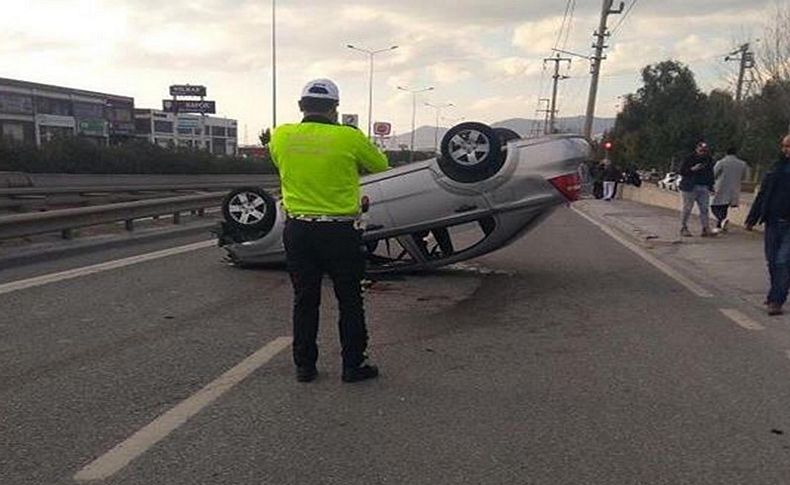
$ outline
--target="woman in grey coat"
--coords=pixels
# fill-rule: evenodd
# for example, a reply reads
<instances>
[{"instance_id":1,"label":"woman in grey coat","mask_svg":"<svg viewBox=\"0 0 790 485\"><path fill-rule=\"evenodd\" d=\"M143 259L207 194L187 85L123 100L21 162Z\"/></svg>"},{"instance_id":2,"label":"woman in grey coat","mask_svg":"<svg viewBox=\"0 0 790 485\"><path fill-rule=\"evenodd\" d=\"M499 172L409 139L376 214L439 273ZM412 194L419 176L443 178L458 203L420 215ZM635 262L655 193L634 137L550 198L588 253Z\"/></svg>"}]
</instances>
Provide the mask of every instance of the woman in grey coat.
<instances>
[{"instance_id":1,"label":"woman in grey coat","mask_svg":"<svg viewBox=\"0 0 790 485\"><path fill-rule=\"evenodd\" d=\"M748 164L737 157L737 149L733 147L727 149L727 155L723 158L716 162L714 167L715 185L715 194L711 206L711 210L717 220L717 223L714 232L726 231L728 222L728 209L731 207L737 207L739 203L742 181L749 178L750 174L750 170Z\"/></svg>"}]
</instances>

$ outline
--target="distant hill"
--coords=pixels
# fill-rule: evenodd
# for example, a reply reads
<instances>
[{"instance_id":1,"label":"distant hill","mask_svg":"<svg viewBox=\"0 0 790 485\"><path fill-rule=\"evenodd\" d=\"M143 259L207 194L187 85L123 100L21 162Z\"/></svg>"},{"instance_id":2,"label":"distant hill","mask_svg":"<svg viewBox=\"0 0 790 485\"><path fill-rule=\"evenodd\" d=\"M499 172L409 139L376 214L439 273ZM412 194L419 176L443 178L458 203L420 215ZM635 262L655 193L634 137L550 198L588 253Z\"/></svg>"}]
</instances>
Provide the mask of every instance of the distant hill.
<instances>
[{"instance_id":1,"label":"distant hill","mask_svg":"<svg viewBox=\"0 0 790 485\"><path fill-rule=\"evenodd\" d=\"M505 127L515 131L523 136L528 136L533 133L536 126L542 126L542 120L536 120L520 118L514 118L501 121L492 124L493 127ZM420 126L415 131L415 150L432 150L434 146L435 135L437 131L434 126ZM558 118L556 124L560 132L573 133L582 133L584 124L584 116L575 116L577 117ZM593 136L597 137L614 126L615 118L595 118L593 124ZM387 147L391 149L397 149L399 145L410 145L411 131L396 136L389 140ZM449 128L439 126L438 133L438 143Z\"/></svg>"}]
</instances>

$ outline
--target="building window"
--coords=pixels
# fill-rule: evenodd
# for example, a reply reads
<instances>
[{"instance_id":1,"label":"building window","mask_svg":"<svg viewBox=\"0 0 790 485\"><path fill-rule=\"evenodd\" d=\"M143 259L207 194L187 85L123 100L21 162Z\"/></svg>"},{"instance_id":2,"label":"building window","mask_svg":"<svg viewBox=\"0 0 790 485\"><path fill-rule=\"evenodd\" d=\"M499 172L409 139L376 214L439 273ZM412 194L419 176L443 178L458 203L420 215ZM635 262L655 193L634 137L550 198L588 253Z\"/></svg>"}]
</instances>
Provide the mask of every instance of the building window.
<instances>
[{"instance_id":1,"label":"building window","mask_svg":"<svg viewBox=\"0 0 790 485\"><path fill-rule=\"evenodd\" d=\"M202 131L200 127L195 127L194 130L194 134L197 135L201 135Z\"/></svg>"},{"instance_id":2,"label":"building window","mask_svg":"<svg viewBox=\"0 0 790 485\"><path fill-rule=\"evenodd\" d=\"M8 93L0 92L0 112L11 114L33 114L33 104L32 97L14 93Z\"/></svg>"},{"instance_id":3,"label":"building window","mask_svg":"<svg viewBox=\"0 0 790 485\"><path fill-rule=\"evenodd\" d=\"M43 125L39 127L40 131L40 135L42 143L51 141L57 138L64 138L69 137L74 135L74 129L70 127L66 127L50 126Z\"/></svg>"},{"instance_id":4,"label":"building window","mask_svg":"<svg viewBox=\"0 0 790 485\"><path fill-rule=\"evenodd\" d=\"M212 154L223 155L227 152L225 147L226 139L224 138L212 138L212 143L213 147Z\"/></svg>"},{"instance_id":5,"label":"building window","mask_svg":"<svg viewBox=\"0 0 790 485\"><path fill-rule=\"evenodd\" d=\"M9 138L15 141L23 142L25 138L24 133L24 126L20 123L12 123L6 122L2 124L2 136L5 138Z\"/></svg>"},{"instance_id":6,"label":"building window","mask_svg":"<svg viewBox=\"0 0 790 485\"><path fill-rule=\"evenodd\" d=\"M136 118L135 121L135 129L136 133L141 134L151 134L152 131L151 126L151 118Z\"/></svg>"},{"instance_id":7,"label":"building window","mask_svg":"<svg viewBox=\"0 0 790 485\"><path fill-rule=\"evenodd\" d=\"M99 104L75 101L73 104L73 112L75 117L77 118L94 119L103 118L104 112L104 108L102 104Z\"/></svg>"},{"instance_id":8,"label":"building window","mask_svg":"<svg viewBox=\"0 0 790 485\"><path fill-rule=\"evenodd\" d=\"M193 133L192 129L190 128L177 128L177 131L179 135L192 135Z\"/></svg>"},{"instance_id":9,"label":"building window","mask_svg":"<svg viewBox=\"0 0 790 485\"><path fill-rule=\"evenodd\" d=\"M173 123L168 121L154 120L154 128L155 132L160 133L173 133Z\"/></svg>"},{"instance_id":10,"label":"building window","mask_svg":"<svg viewBox=\"0 0 790 485\"><path fill-rule=\"evenodd\" d=\"M226 136L226 127L212 126L211 129L211 135L214 136L222 136L222 137Z\"/></svg>"},{"instance_id":11,"label":"building window","mask_svg":"<svg viewBox=\"0 0 790 485\"><path fill-rule=\"evenodd\" d=\"M72 110L71 101L62 99L42 97L36 97L36 109L38 114L45 114L67 116L72 116Z\"/></svg>"},{"instance_id":12,"label":"building window","mask_svg":"<svg viewBox=\"0 0 790 485\"><path fill-rule=\"evenodd\" d=\"M126 122L130 122L133 117L131 108L121 107L108 108L107 113L108 118L112 121Z\"/></svg>"},{"instance_id":13,"label":"building window","mask_svg":"<svg viewBox=\"0 0 790 485\"><path fill-rule=\"evenodd\" d=\"M230 137L236 137L237 135L237 129L235 128L228 128L227 132L227 136Z\"/></svg>"}]
</instances>

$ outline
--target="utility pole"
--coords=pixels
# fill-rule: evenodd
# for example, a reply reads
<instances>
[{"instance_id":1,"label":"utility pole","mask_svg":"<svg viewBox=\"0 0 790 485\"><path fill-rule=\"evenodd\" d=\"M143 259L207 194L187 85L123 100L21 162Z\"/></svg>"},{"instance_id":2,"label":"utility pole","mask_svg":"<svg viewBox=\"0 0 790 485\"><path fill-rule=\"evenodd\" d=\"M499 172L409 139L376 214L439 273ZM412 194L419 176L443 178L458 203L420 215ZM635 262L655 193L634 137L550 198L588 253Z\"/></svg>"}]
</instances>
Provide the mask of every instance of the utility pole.
<instances>
[{"instance_id":1,"label":"utility pole","mask_svg":"<svg viewBox=\"0 0 790 485\"><path fill-rule=\"evenodd\" d=\"M530 133L537 136L548 133L548 121L550 109L550 98L539 98L539 109L537 109L535 113L542 118L542 122L536 120ZM543 106L545 103L545 107Z\"/></svg>"},{"instance_id":2,"label":"utility pole","mask_svg":"<svg viewBox=\"0 0 790 485\"><path fill-rule=\"evenodd\" d=\"M584 132L584 136L589 139L591 138L599 78L602 60L604 60L603 52L606 47L605 41L609 34L607 30L607 23L609 15L622 13L624 6L624 2L620 2L620 6L617 10L611 8L615 0L603 0L602 11L598 30L593 34L597 41L593 45L595 52L591 59L591 81L588 99L588 103L585 120Z\"/></svg>"},{"instance_id":3,"label":"utility pole","mask_svg":"<svg viewBox=\"0 0 790 485\"><path fill-rule=\"evenodd\" d=\"M400 86L397 86L397 89L410 93L412 96L412 114L411 129L410 150L409 163L412 163L414 160L414 149L416 129L415 125L416 117L416 98L417 94L428 91L434 90L434 87L427 87L419 89L411 89Z\"/></svg>"},{"instance_id":4,"label":"utility pole","mask_svg":"<svg viewBox=\"0 0 790 485\"><path fill-rule=\"evenodd\" d=\"M561 62L567 62L570 67L571 62L571 58L562 58L558 52L554 57L544 59L544 66L546 62L553 62L555 63L554 67L552 97L548 115L549 115L548 125L545 126L545 133L555 133L555 125L557 110L557 100L558 84L560 80L568 79L568 76L560 75L559 72Z\"/></svg>"},{"instance_id":5,"label":"utility pole","mask_svg":"<svg viewBox=\"0 0 790 485\"><path fill-rule=\"evenodd\" d=\"M746 43L725 57L725 61L736 61L740 62L738 79L736 89L736 102L740 104L743 98L743 89L746 70L755 67L754 53L750 51L750 43Z\"/></svg>"},{"instance_id":6,"label":"utility pole","mask_svg":"<svg viewBox=\"0 0 790 485\"><path fill-rule=\"evenodd\" d=\"M439 153L438 135L441 110L445 108L453 107L456 106L452 103L434 104L425 101L424 105L432 108L435 110L436 118L434 134L434 152Z\"/></svg>"},{"instance_id":7,"label":"utility pole","mask_svg":"<svg viewBox=\"0 0 790 485\"><path fill-rule=\"evenodd\" d=\"M272 0L271 20L272 24L271 33L272 37L271 41L272 47L272 122L272 128L276 127L277 123L277 113L276 100L277 96L276 61L276 0Z\"/></svg>"}]
</instances>

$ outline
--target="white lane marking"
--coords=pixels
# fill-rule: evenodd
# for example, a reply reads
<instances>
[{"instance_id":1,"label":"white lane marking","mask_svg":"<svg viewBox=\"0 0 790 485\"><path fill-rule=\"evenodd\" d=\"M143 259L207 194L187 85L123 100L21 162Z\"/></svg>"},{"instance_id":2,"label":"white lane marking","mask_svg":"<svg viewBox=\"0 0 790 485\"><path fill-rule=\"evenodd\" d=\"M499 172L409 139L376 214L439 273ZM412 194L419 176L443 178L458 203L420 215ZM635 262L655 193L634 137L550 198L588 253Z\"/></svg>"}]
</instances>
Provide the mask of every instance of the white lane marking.
<instances>
[{"instance_id":1,"label":"white lane marking","mask_svg":"<svg viewBox=\"0 0 790 485\"><path fill-rule=\"evenodd\" d=\"M124 441L80 470L73 478L78 481L104 480L115 474L202 410L234 386L290 345L291 337L279 337L266 345L187 399L157 418Z\"/></svg>"},{"instance_id":2,"label":"white lane marking","mask_svg":"<svg viewBox=\"0 0 790 485\"><path fill-rule=\"evenodd\" d=\"M590 222L595 225L605 233L655 267L682 285L691 292L697 296L703 298L710 298L714 296L712 293L683 275L636 245L618 234L613 230L599 222L575 207L571 206L572 210L583 217Z\"/></svg>"},{"instance_id":3,"label":"white lane marking","mask_svg":"<svg viewBox=\"0 0 790 485\"><path fill-rule=\"evenodd\" d=\"M210 240L158 251L93 265L21 280L3 284L0 284L0 295L11 292L74 278L119 268L143 262L214 246L216 245L216 240Z\"/></svg>"},{"instance_id":4,"label":"white lane marking","mask_svg":"<svg viewBox=\"0 0 790 485\"><path fill-rule=\"evenodd\" d=\"M734 309L719 309L721 313L738 325L748 330L757 331L765 330L765 327L745 314L738 310Z\"/></svg>"}]
</instances>

